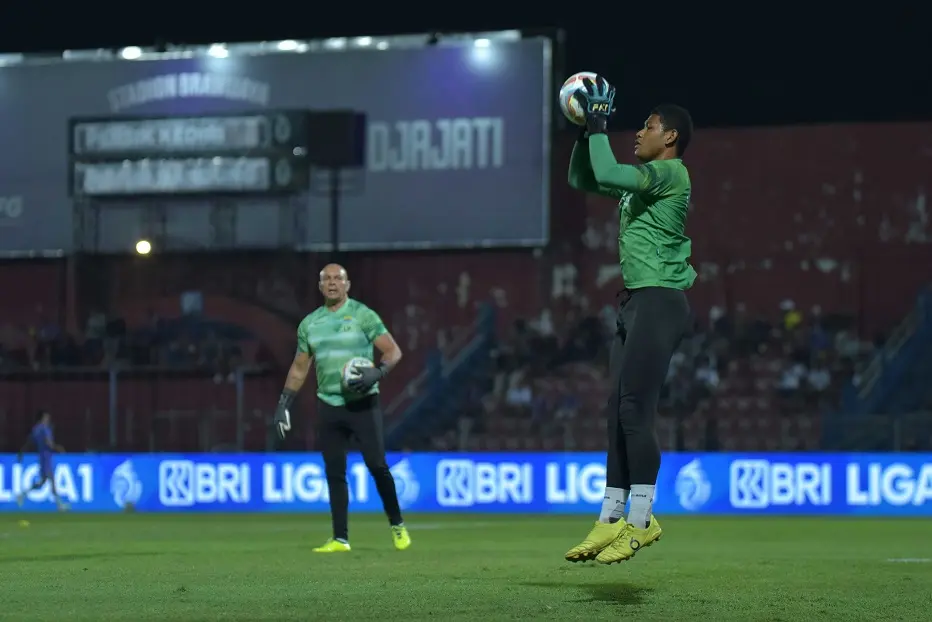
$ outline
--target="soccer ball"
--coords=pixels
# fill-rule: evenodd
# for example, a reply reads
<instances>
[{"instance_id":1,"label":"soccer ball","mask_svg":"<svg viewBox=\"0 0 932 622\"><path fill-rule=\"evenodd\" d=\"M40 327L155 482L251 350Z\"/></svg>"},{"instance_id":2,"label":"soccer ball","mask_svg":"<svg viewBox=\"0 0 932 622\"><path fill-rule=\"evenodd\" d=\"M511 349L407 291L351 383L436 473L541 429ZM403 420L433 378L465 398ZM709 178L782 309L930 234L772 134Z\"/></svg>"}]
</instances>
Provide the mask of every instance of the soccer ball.
<instances>
[{"instance_id":1,"label":"soccer ball","mask_svg":"<svg viewBox=\"0 0 932 622\"><path fill-rule=\"evenodd\" d=\"M559 95L559 104L562 112L567 119L572 123L579 126L585 126L585 112L578 102L573 96L575 92L583 87L583 79L588 78L595 81L597 74L593 72L578 72L567 79L560 88Z\"/></svg>"},{"instance_id":2,"label":"soccer ball","mask_svg":"<svg viewBox=\"0 0 932 622\"><path fill-rule=\"evenodd\" d=\"M344 387L348 387L350 381L358 379L361 375L357 369L373 367L374 363L370 360L364 357L354 357L345 363L342 370L342 382Z\"/></svg>"}]
</instances>

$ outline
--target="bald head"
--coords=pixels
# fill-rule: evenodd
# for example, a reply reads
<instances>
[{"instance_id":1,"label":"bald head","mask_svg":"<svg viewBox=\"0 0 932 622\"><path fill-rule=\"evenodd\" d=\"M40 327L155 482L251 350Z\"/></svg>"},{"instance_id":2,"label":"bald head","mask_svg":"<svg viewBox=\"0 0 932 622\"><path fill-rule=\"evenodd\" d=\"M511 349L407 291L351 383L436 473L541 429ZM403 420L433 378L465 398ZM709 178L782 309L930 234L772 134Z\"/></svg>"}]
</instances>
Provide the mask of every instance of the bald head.
<instances>
[{"instance_id":1,"label":"bald head","mask_svg":"<svg viewBox=\"0 0 932 622\"><path fill-rule=\"evenodd\" d=\"M332 263L327 265L320 271L320 280L323 281L326 276L341 276L344 280L348 280L348 273L344 267L336 263Z\"/></svg>"},{"instance_id":2,"label":"bald head","mask_svg":"<svg viewBox=\"0 0 932 622\"><path fill-rule=\"evenodd\" d=\"M338 264L333 263L325 266L321 271L319 277L319 287L321 292L325 299L326 306L331 307L335 307L341 305L347 298L350 287L347 272L344 267Z\"/></svg>"}]
</instances>

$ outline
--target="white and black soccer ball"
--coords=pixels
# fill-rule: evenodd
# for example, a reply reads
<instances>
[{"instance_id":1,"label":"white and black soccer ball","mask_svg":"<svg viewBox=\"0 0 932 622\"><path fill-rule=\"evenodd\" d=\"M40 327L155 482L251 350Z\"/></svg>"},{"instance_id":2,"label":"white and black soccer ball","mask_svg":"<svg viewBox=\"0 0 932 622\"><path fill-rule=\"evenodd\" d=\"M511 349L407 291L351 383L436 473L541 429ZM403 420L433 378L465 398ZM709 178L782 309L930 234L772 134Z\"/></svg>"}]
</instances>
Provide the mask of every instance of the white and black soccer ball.
<instances>
[{"instance_id":1,"label":"white and black soccer ball","mask_svg":"<svg viewBox=\"0 0 932 622\"><path fill-rule=\"evenodd\" d=\"M363 357L354 357L345 363L342 370L342 383L345 389L349 387L349 382L360 378L361 376L360 370L366 368L374 367L374 363L370 359Z\"/></svg>"}]
</instances>

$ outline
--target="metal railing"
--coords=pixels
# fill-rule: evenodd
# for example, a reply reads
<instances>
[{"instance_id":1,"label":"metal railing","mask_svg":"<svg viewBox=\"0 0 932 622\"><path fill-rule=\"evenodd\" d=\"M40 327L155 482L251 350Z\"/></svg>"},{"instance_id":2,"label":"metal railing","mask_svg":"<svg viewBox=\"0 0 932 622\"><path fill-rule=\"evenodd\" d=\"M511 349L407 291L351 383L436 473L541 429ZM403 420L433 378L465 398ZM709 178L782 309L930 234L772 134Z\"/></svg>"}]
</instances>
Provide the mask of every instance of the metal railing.
<instances>
[{"instance_id":1,"label":"metal railing","mask_svg":"<svg viewBox=\"0 0 932 622\"><path fill-rule=\"evenodd\" d=\"M917 331L920 321L919 308L914 308L895 329L881 350L873 359L861 375L861 380L858 390L858 397L863 400L872 393L888 362L894 359L900 352L902 348L912 337Z\"/></svg>"},{"instance_id":2,"label":"metal railing","mask_svg":"<svg viewBox=\"0 0 932 622\"><path fill-rule=\"evenodd\" d=\"M265 417L280 388L280 378L269 375L265 367L247 366L221 376L205 369L144 367L130 368L65 368L31 371L0 372L0 450L17 450L33 424L37 411L45 409L52 413L57 439L71 450L154 451L186 449L193 451L265 449Z\"/></svg>"}]
</instances>

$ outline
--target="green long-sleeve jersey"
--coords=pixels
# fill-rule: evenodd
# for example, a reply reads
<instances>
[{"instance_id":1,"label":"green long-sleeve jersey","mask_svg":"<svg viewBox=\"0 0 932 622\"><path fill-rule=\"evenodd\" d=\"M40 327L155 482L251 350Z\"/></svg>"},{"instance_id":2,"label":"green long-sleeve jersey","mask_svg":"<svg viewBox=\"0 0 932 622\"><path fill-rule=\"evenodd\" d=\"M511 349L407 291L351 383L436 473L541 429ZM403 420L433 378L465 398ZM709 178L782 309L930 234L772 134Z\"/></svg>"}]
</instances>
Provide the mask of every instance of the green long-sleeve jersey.
<instances>
[{"instance_id":1,"label":"green long-sleeve jersey","mask_svg":"<svg viewBox=\"0 0 932 622\"><path fill-rule=\"evenodd\" d=\"M574 188L618 199L619 227L619 255L623 279L627 288L664 287L685 290L692 286L697 274L689 261L691 254L691 240L684 234L691 190L690 174L681 159L659 160L636 166L618 164L606 136L602 134L577 143L574 147L569 163L569 183Z\"/></svg>"}]
</instances>

